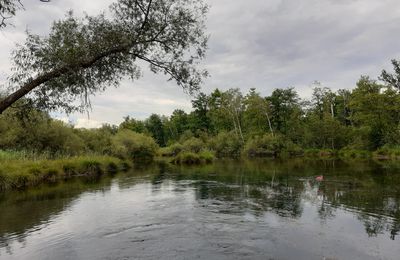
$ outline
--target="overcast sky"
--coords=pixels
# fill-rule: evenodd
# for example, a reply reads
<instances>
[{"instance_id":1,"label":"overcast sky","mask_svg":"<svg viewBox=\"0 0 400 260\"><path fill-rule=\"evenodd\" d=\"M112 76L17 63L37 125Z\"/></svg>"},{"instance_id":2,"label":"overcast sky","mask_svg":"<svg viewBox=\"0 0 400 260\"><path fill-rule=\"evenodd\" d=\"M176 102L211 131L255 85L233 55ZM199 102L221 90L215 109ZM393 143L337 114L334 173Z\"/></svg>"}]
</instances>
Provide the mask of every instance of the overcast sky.
<instances>
[{"instance_id":1,"label":"overcast sky","mask_svg":"<svg viewBox=\"0 0 400 260\"><path fill-rule=\"evenodd\" d=\"M301 96L308 97L311 92L311 83L316 79L332 89L353 88L360 75L369 75L376 78L384 67L390 69L390 58L400 58L400 1L394 0L206 0L211 6L208 16L209 50L204 65L212 75L203 87L203 91L208 93L215 88L226 89L236 87L241 88L245 94L252 86L264 95L268 95L276 88L295 87ZM92 109L89 120L86 114L73 114L69 119L80 127L96 127L104 123L119 124L124 116L129 115L136 118L143 119L153 113L169 115L175 108L191 111L190 98L178 87L161 75L156 75L144 69L144 75L140 80L133 82L125 80L118 89L112 88L92 98ZM49 3L42 3L37 0L23 0L26 11L20 11L12 21L14 25L2 30L0 34L0 81L4 82L10 70L10 52L16 44L24 41L27 27L33 33L45 35L52 21L63 17L67 10L72 9L78 14L86 13L95 14L106 9L113 0L53 0ZM60 118L67 120L66 115L54 115Z\"/></svg>"}]
</instances>

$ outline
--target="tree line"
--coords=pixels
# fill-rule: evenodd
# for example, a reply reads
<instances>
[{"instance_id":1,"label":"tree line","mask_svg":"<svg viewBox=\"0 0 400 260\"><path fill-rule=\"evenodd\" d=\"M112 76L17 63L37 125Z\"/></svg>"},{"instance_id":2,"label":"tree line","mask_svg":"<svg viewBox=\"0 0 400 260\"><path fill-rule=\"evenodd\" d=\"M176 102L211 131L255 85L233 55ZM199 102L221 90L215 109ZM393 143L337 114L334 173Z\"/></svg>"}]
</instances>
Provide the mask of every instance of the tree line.
<instances>
[{"instance_id":1,"label":"tree line","mask_svg":"<svg viewBox=\"0 0 400 260\"><path fill-rule=\"evenodd\" d=\"M220 136L228 135L230 140L236 140L239 146L245 146L250 143L261 146L265 152L288 148L296 150L307 149L326 149L337 150L344 149L373 151L384 147L394 148L400 145L400 86L399 82L400 74L398 62L392 61L396 71L393 75L383 70L380 82L364 75L359 79L354 89L341 89L334 91L318 82L314 82L312 97L308 99L301 99L294 88L276 89L268 96L261 96L254 87L247 93L243 93L238 89L231 89L224 91L217 89L209 94L200 93L192 102L193 111L188 113L178 109L169 117L154 114L144 121L126 117L119 127L150 134L160 146L164 146L182 142L190 137L200 138L204 141Z\"/></svg>"},{"instance_id":2,"label":"tree line","mask_svg":"<svg viewBox=\"0 0 400 260\"><path fill-rule=\"evenodd\" d=\"M190 151L212 150L218 156L237 156L244 152L251 156L275 156L282 152L299 155L307 149L342 150L367 150L372 151L388 148L397 148L400 144L400 112L399 63L392 61L396 71L392 74L384 71L379 81L363 75L358 81L354 89L341 89L334 91L318 82L314 82L312 97L307 99L301 98L294 88L275 89L269 96L263 96L253 88L245 94L239 89L215 90L208 94L200 93L192 100L192 111L188 113L180 109L174 110L170 116L153 114L143 121L127 116L120 125L104 125L98 129L77 129L72 126L51 118L47 112L35 108L27 109L30 103L23 100L0 117L0 150L31 150L53 154L59 153L71 155L87 153L122 155L120 143L125 145L130 139L132 151L137 152L141 149L144 151L149 147L152 154L157 149L155 145L162 147L165 154L174 155L190 147ZM145 142L148 146L136 146ZM139 133L135 137L130 133ZM149 141L148 136L154 140Z\"/></svg>"}]
</instances>

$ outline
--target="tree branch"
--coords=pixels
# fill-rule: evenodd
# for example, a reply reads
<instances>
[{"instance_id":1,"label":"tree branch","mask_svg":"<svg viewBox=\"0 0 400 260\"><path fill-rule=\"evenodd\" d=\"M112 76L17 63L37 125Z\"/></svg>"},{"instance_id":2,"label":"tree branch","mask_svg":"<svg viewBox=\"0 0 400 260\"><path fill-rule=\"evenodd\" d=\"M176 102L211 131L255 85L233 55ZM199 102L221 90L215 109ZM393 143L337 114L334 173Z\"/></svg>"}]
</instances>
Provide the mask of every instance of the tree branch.
<instances>
[{"instance_id":1,"label":"tree branch","mask_svg":"<svg viewBox=\"0 0 400 260\"><path fill-rule=\"evenodd\" d=\"M166 65L159 62L157 62L146 57L138 54L134 54L137 58L147 62L156 67L164 70L167 74L171 76L171 78L175 79L177 81L178 85L180 85L179 80L170 69Z\"/></svg>"},{"instance_id":2,"label":"tree branch","mask_svg":"<svg viewBox=\"0 0 400 260\"><path fill-rule=\"evenodd\" d=\"M16 91L8 96L4 99L0 101L0 115L10 106L18 100L42 84L71 72L74 72L91 67L94 64L98 61L110 55L128 51L131 46L127 45L122 45L101 53L88 60L80 62L76 65L68 65L37 76L36 78L32 79L22 86Z\"/></svg>"},{"instance_id":3,"label":"tree branch","mask_svg":"<svg viewBox=\"0 0 400 260\"><path fill-rule=\"evenodd\" d=\"M152 3L152 0L149 0L149 4L148 4L146 12L144 13L145 15L144 20L143 22L140 30L143 30L146 25L148 21L148 18L149 16Z\"/></svg>"}]
</instances>

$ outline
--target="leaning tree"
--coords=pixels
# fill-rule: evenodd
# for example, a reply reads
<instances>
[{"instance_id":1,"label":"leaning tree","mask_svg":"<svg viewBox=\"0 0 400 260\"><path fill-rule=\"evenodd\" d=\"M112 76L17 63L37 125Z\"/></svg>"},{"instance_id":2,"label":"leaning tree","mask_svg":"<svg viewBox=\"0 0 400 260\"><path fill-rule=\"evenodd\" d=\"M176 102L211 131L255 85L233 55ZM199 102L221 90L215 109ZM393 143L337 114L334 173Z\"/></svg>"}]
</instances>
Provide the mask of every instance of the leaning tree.
<instances>
[{"instance_id":1,"label":"leaning tree","mask_svg":"<svg viewBox=\"0 0 400 260\"><path fill-rule=\"evenodd\" d=\"M25 43L18 45L12 54L13 68L6 87L7 91L0 99L0 113L22 98L36 108L51 110L60 109L66 112L83 111L90 106L89 97L95 93L103 91L110 86L117 86L123 77L130 77L133 81L141 76L141 65L147 63L152 72L165 74L189 93L198 90L207 72L199 68L199 63L205 56L208 37L205 32L205 16L209 7L201 0L118 0L109 7L109 11L95 16L75 17L72 11L68 12L65 18L53 23L49 35L44 37L28 32Z\"/></svg>"}]
</instances>

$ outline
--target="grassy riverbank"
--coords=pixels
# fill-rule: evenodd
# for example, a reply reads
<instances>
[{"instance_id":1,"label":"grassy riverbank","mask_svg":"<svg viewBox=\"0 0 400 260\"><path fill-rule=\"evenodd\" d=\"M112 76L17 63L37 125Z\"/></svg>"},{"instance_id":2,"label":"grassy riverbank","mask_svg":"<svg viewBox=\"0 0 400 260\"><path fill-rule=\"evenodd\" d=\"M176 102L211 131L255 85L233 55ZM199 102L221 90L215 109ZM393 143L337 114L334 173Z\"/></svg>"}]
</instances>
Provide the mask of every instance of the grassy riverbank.
<instances>
[{"instance_id":1,"label":"grassy riverbank","mask_svg":"<svg viewBox=\"0 0 400 260\"><path fill-rule=\"evenodd\" d=\"M131 163L126 160L110 156L101 156L91 155L67 157L51 157L45 153L37 153L22 151L0 151L0 191L25 188L47 182L53 182L77 176L98 176L125 170L132 166ZM298 151L295 155L283 151L279 152L268 152L261 153L265 156L254 156L266 158L271 157L283 159L297 157L308 159L334 159L351 160L355 159L360 160L391 160L395 161L400 159L400 150L396 149L383 149L373 152L362 150L323 150L314 149ZM168 158L169 163L180 164L206 164L211 163L218 158L222 157L216 157L217 151L207 150L202 147L188 148L176 145L171 147L161 149L158 153L161 157ZM231 156L239 159L251 158L248 153L242 152L240 156Z\"/></svg>"},{"instance_id":2,"label":"grassy riverbank","mask_svg":"<svg viewBox=\"0 0 400 260\"><path fill-rule=\"evenodd\" d=\"M55 182L59 180L66 179L76 176L98 176L104 174L114 173L128 169L131 165L126 161L117 158L106 156L80 156L61 159L34 159L22 156L18 153L0 152L0 191L15 189L20 189L40 184L46 182Z\"/></svg>"},{"instance_id":3,"label":"grassy riverbank","mask_svg":"<svg viewBox=\"0 0 400 260\"><path fill-rule=\"evenodd\" d=\"M304 150L303 156L309 158L327 158L350 159L363 159L386 160L400 160L400 148L382 148L375 151L359 150L355 150L345 149L337 150L323 149L325 150L317 149Z\"/></svg>"}]
</instances>

